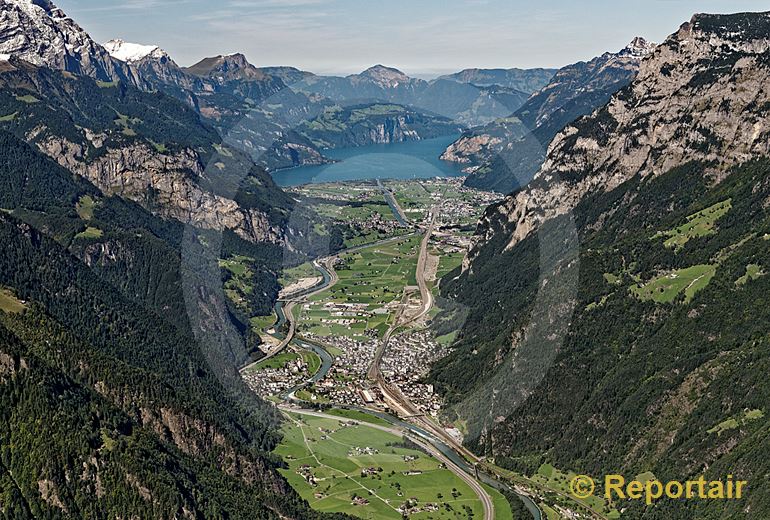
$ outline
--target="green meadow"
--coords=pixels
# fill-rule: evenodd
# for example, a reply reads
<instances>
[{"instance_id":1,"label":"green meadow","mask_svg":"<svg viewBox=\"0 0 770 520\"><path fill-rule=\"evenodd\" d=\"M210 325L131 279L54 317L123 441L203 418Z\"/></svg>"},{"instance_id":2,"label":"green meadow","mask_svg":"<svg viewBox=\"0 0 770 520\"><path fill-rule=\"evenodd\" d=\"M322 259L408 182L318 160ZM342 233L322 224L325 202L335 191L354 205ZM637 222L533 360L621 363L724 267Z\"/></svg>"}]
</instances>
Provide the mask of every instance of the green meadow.
<instances>
[{"instance_id":1,"label":"green meadow","mask_svg":"<svg viewBox=\"0 0 770 520\"><path fill-rule=\"evenodd\" d=\"M11 290L4 288L0 288L0 311L8 313L20 313L26 309L26 305L22 303L22 301L17 298Z\"/></svg>"},{"instance_id":2,"label":"green meadow","mask_svg":"<svg viewBox=\"0 0 770 520\"><path fill-rule=\"evenodd\" d=\"M541 485L572 497L572 493L570 489L570 482L578 475L573 472L563 472L549 464L542 464L531 480ZM592 496L586 499L576 500L586 506L608 518L619 518L619 512L607 505L604 499L599 496Z\"/></svg>"},{"instance_id":3,"label":"green meadow","mask_svg":"<svg viewBox=\"0 0 770 520\"><path fill-rule=\"evenodd\" d=\"M85 230L75 235L75 239L95 239L103 237L103 231L99 229L94 227L88 226Z\"/></svg>"},{"instance_id":4,"label":"green meadow","mask_svg":"<svg viewBox=\"0 0 770 520\"><path fill-rule=\"evenodd\" d=\"M219 260L220 267L231 273L224 285L224 292L235 305L243 310L247 310L247 299L253 292L253 284L252 286L253 273L250 266L253 262L252 258L238 255L224 260Z\"/></svg>"},{"instance_id":5,"label":"green meadow","mask_svg":"<svg viewBox=\"0 0 770 520\"><path fill-rule=\"evenodd\" d=\"M83 220L87 221L93 219L94 209L96 203L93 198L89 195L85 195L81 197L76 205L76 211L79 217Z\"/></svg>"},{"instance_id":6,"label":"green meadow","mask_svg":"<svg viewBox=\"0 0 770 520\"><path fill-rule=\"evenodd\" d=\"M684 293L685 302L690 302L697 292L707 286L715 274L717 265L703 264L670 272L659 276L644 284L637 284L631 287L631 292L642 300L660 303L668 303L674 301L680 294Z\"/></svg>"},{"instance_id":7,"label":"green meadow","mask_svg":"<svg viewBox=\"0 0 770 520\"><path fill-rule=\"evenodd\" d=\"M764 417L764 411L757 409L744 411L741 415L727 419L708 430L708 433L720 435L727 431L736 429L750 422L765 418Z\"/></svg>"},{"instance_id":8,"label":"green meadow","mask_svg":"<svg viewBox=\"0 0 770 520\"><path fill-rule=\"evenodd\" d=\"M295 283L300 279L316 277L320 276L319 271L315 268L311 262L306 262L298 266L284 269L280 278L279 281L282 287L287 287Z\"/></svg>"},{"instance_id":9,"label":"green meadow","mask_svg":"<svg viewBox=\"0 0 770 520\"><path fill-rule=\"evenodd\" d=\"M746 273L742 276L736 280L736 285L740 287L743 286L751 280L755 280L765 275L765 273L760 265L756 264L749 264L746 268Z\"/></svg>"},{"instance_id":10,"label":"green meadow","mask_svg":"<svg viewBox=\"0 0 770 520\"><path fill-rule=\"evenodd\" d=\"M716 222L721 218L728 213L732 206L732 200L728 199L711 206L691 215L686 218L686 223L672 230L659 233L653 237L666 237L664 244L668 248L681 249L687 242L693 238L711 235L716 233Z\"/></svg>"},{"instance_id":11,"label":"green meadow","mask_svg":"<svg viewBox=\"0 0 770 520\"><path fill-rule=\"evenodd\" d=\"M300 322L303 331L311 332L320 336L341 335L364 339L366 330L376 330L380 336L387 330L389 315L381 311L386 304L401 299L404 289L408 285L416 285L416 265L420 242L420 236L411 236L388 243L370 247L341 255L344 265L336 269L340 280L334 286L310 298L310 308L301 312ZM376 313L369 316L334 316L321 305L327 302L365 304L367 313ZM340 320L342 319L355 319L356 323L345 325L338 323L328 323L323 320Z\"/></svg>"},{"instance_id":12,"label":"green meadow","mask_svg":"<svg viewBox=\"0 0 770 520\"><path fill-rule=\"evenodd\" d=\"M435 506L437 510L420 512L409 517L417 519L456 519L483 518L483 507L474 492L461 480L429 455L407 446L399 436L357 422L344 419L336 420L289 414L283 428L284 438L275 452L288 462L289 468L281 471L288 481L314 509L326 512L340 512L366 519L402 519L402 514L396 510L409 500L418 507ZM494 492L497 519L511 520L511 512L502 496ZM354 504L355 497L359 497L358 503Z\"/></svg>"}]
</instances>

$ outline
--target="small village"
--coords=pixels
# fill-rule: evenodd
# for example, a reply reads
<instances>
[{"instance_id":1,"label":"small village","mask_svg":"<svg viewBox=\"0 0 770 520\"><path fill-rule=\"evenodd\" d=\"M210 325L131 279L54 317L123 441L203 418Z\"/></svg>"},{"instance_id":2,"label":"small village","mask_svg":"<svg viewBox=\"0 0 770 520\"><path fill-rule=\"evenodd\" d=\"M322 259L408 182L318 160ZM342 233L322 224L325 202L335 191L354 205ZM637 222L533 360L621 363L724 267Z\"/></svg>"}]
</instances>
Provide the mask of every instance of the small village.
<instances>
[{"instance_id":1,"label":"small village","mask_svg":"<svg viewBox=\"0 0 770 520\"><path fill-rule=\"evenodd\" d=\"M300 357L286 362L283 366L276 368L263 368L247 370L243 372L242 376L249 388L260 395L267 396L272 396L279 395L303 383L310 376L307 363Z\"/></svg>"},{"instance_id":2,"label":"small village","mask_svg":"<svg viewBox=\"0 0 770 520\"><path fill-rule=\"evenodd\" d=\"M382 361L382 374L389 383L396 385L405 396L424 413L437 418L442 404L441 398L434 391L433 385L422 382L433 363L448 354L448 349L435 341L429 331L419 331L395 336L391 339Z\"/></svg>"}]
</instances>

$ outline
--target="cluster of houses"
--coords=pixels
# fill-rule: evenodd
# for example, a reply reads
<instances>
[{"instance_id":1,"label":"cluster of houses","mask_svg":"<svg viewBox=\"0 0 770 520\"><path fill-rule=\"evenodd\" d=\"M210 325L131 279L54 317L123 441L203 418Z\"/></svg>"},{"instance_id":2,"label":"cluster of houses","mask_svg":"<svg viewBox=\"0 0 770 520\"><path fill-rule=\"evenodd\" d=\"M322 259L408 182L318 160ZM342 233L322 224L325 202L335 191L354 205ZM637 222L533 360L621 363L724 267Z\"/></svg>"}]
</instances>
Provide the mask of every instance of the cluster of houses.
<instances>
[{"instance_id":1,"label":"cluster of houses","mask_svg":"<svg viewBox=\"0 0 770 520\"><path fill-rule=\"evenodd\" d=\"M288 361L284 366L277 368L259 368L259 366L252 370L245 371L242 376L249 388L261 396L278 395L288 390L297 386L306 380L310 376L307 365L301 357Z\"/></svg>"},{"instance_id":2,"label":"cluster of houses","mask_svg":"<svg viewBox=\"0 0 770 520\"><path fill-rule=\"evenodd\" d=\"M388 382L395 385L419 408L422 413L437 416L441 408L441 399L435 392L432 384L424 383L423 380L433 363L444 357L448 354L448 348L435 341L429 331L416 331L402 334L392 337L382 361L382 373Z\"/></svg>"}]
</instances>

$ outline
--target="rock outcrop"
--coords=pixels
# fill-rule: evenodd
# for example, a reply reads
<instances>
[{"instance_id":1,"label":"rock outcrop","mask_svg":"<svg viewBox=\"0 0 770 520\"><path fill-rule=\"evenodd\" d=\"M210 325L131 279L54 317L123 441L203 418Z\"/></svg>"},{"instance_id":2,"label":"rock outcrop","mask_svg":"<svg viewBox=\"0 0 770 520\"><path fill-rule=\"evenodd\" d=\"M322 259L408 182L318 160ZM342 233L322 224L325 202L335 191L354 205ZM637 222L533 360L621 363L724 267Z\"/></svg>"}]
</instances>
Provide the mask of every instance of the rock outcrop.
<instances>
[{"instance_id":1,"label":"rock outcrop","mask_svg":"<svg viewBox=\"0 0 770 520\"><path fill-rule=\"evenodd\" d=\"M65 168L86 178L106 194L117 195L139 203L154 213L165 218L172 218L197 227L222 231L228 229L235 231L240 237L253 242L279 242L281 235L280 230L273 226L264 213L254 209L242 208L234 201L203 190L195 180L205 177L204 167L197 153L188 149L173 153L160 153L143 143L108 150L95 159L85 161L85 147L62 138L51 138L37 143L39 148Z\"/></svg>"},{"instance_id":2,"label":"rock outcrop","mask_svg":"<svg viewBox=\"0 0 770 520\"><path fill-rule=\"evenodd\" d=\"M607 105L567 127L554 138L542 167L529 187L509 197L497 210L507 223L505 232L510 234L509 248L519 242L545 221L570 211L590 193L610 191L635 176L654 177L685 163L696 161L709 165L703 171L717 182L728 167L770 153L770 114L766 109L770 102L770 64L766 58L770 47L770 13L729 15L696 15L658 47L642 64L638 75L631 85L614 95Z\"/></svg>"},{"instance_id":3,"label":"rock outcrop","mask_svg":"<svg viewBox=\"0 0 770 520\"><path fill-rule=\"evenodd\" d=\"M509 117L499 119L485 126L469 130L459 140L449 147L442 159L462 163L466 172L470 174L467 184L473 187L508 192L531 179L542 163L548 145L555 135L569 123L605 104L613 94L632 81L637 73L642 59L651 53L655 45L638 36L632 40L628 46L615 53L607 52L586 62L575 63L558 70L549 83L533 95ZM486 145L477 146L465 141L487 141Z\"/></svg>"},{"instance_id":4,"label":"rock outcrop","mask_svg":"<svg viewBox=\"0 0 770 520\"><path fill-rule=\"evenodd\" d=\"M34 64L67 71L76 74L89 76L104 81L123 81L136 85L143 83L132 68L125 63L113 58L106 49L97 43L75 22L49 0L0 0L0 54L12 56Z\"/></svg>"}]
</instances>

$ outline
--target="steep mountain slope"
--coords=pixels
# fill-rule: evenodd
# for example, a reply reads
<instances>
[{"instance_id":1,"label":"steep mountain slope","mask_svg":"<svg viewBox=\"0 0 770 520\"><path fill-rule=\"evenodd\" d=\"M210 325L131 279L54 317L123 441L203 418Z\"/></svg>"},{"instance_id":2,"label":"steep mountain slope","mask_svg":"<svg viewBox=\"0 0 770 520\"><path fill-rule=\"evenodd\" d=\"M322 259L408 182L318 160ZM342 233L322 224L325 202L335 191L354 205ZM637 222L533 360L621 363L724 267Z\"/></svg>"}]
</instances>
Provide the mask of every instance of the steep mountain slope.
<instances>
[{"instance_id":1,"label":"steep mountain slope","mask_svg":"<svg viewBox=\"0 0 770 520\"><path fill-rule=\"evenodd\" d=\"M288 208L289 200L275 185L267 174L254 167L246 157L222 147L221 140L215 131L201 122L197 114L182 104L166 96L142 92L123 84L99 84L88 78L71 76L18 61L4 63L0 69L0 111L5 116L0 126L33 143L62 165L93 182L104 192L115 193L141 204L160 216L173 218L205 228L221 230L231 229L245 239L253 241L274 241L280 238L278 207ZM247 206L238 204L227 191L225 179L231 173L249 177L256 202ZM207 168L209 163L222 166Z\"/></svg>"},{"instance_id":2,"label":"steep mountain slope","mask_svg":"<svg viewBox=\"0 0 770 520\"><path fill-rule=\"evenodd\" d=\"M479 240L460 273L443 290L470 309L454 353L437 365L431 378L456 405L454 410L470 425L466 443L516 471L533 474L542 461L589 475L652 473L661 480L697 478L723 479L730 473L760 489L766 485L768 437L767 343L769 318L763 295L768 291L770 170L768 95L770 14L696 15L643 61L637 78L599 110L567 127L554 139L542 168L531 184L487 211L478 231ZM632 518L745 518L770 516L770 504L762 492L740 501L662 501L651 508L632 501L615 504Z\"/></svg>"},{"instance_id":3,"label":"steep mountain slope","mask_svg":"<svg viewBox=\"0 0 770 520\"><path fill-rule=\"evenodd\" d=\"M266 453L275 443L276 412L243 387L235 367L246 359L245 352L214 352L210 343L203 348L191 331L181 286L181 224L156 218L138 206L102 193L86 180L75 176L11 134L0 131L0 185L7 187L0 194L0 238L4 244L0 272L3 307L0 311L0 397L3 419L0 489L3 513L15 512L20 518L51 516L105 518L129 514L144 518L205 517L314 518L275 470L275 464ZM234 356L227 364L212 364L212 356ZM274 268L282 261L280 254L272 262L265 258L263 265ZM255 254L247 249L231 253Z\"/></svg>"},{"instance_id":4,"label":"steep mountain slope","mask_svg":"<svg viewBox=\"0 0 770 520\"><path fill-rule=\"evenodd\" d=\"M203 82L186 74L173 60L169 54L155 45L144 45L132 43L119 39L115 39L107 42L103 45L113 58L126 62L142 80L153 88L164 92L184 101L192 106L197 107L197 99L195 93L205 89Z\"/></svg>"},{"instance_id":5,"label":"steep mountain slope","mask_svg":"<svg viewBox=\"0 0 770 520\"><path fill-rule=\"evenodd\" d=\"M194 108L226 138L251 155L254 161L269 169L287 168L303 164L322 164L328 162L317 149L291 129L300 121L313 117L323 104L288 89L281 79L253 66L240 54L207 58L189 68L180 68L167 53L156 46L131 43L120 40L112 40L104 45L117 59L126 59L142 80L152 87L183 101ZM289 74L288 68L282 72Z\"/></svg>"},{"instance_id":6,"label":"steep mountain slope","mask_svg":"<svg viewBox=\"0 0 770 520\"><path fill-rule=\"evenodd\" d=\"M307 117L313 103L303 96L298 96L289 90L279 78L264 73L247 63L241 55L207 59L189 72L181 68L163 51L155 46L140 45L118 40L109 41L105 47L97 43L69 17L49 0L3 0L0 7L0 57L20 59L36 65L92 77L103 82L121 82L149 91L159 90L175 97L195 108L205 117L217 125L223 135L227 135L233 126L246 126L249 130L240 147L252 150L254 159L268 167L285 167L304 163L317 164L327 161L304 141L294 142L289 130L298 117ZM262 110L255 116L249 115L255 106L273 96L271 105L280 109ZM251 118L258 120L255 124L241 125Z\"/></svg>"},{"instance_id":7,"label":"steep mountain slope","mask_svg":"<svg viewBox=\"0 0 770 520\"><path fill-rule=\"evenodd\" d=\"M296 131L308 139L316 146L322 148L337 148L420 140L459 133L459 127L447 118L426 114L400 105L390 104L373 104L347 107L333 106L328 108L316 118L297 127Z\"/></svg>"},{"instance_id":8,"label":"steep mountain slope","mask_svg":"<svg viewBox=\"0 0 770 520\"><path fill-rule=\"evenodd\" d=\"M0 54L10 55L38 65L64 70L75 74L86 75L104 81L122 81L138 85L141 81L132 69L124 63L115 59L101 46L92 40L89 35L49 0L1 0L0 5Z\"/></svg>"},{"instance_id":9,"label":"steep mountain slope","mask_svg":"<svg viewBox=\"0 0 770 520\"><path fill-rule=\"evenodd\" d=\"M438 79L449 80L481 86L489 86L496 85L515 89L530 94L540 90L547 85L558 69L545 69L541 68L529 69L514 68L510 69L485 69L471 68L452 74L442 76Z\"/></svg>"},{"instance_id":10,"label":"steep mountain slope","mask_svg":"<svg viewBox=\"0 0 770 520\"><path fill-rule=\"evenodd\" d=\"M606 53L587 62L578 62L558 70L547 86L534 94L510 117L467 132L443 154L442 159L467 165L466 171L472 174L466 183L470 186L506 192L511 191L518 185L528 182L540 166L549 143L562 128L579 117L588 114L608 101L610 96L629 83L636 75L641 60L654 49L654 45L641 38L635 38L629 45L617 53Z\"/></svg>"},{"instance_id":11,"label":"steep mountain slope","mask_svg":"<svg viewBox=\"0 0 770 520\"><path fill-rule=\"evenodd\" d=\"M298 82L315 76L313 73L300 70L294 67L284 66L275 66L273 67L261 67L260 70L266 74L280 79L287 85L291 85Z\"/></svg>"},{"instance_id":12,"label":"steep mountain slope","mask_svg":"<svg viewBox=\"0 0 770 520\"><path fill-rule=\"evenodd\" d=\"M495 85L487 86L480 86L439 79L432 82L412 101L412 105L452 119L465 126L474 125L488 121L492 121L504 114L509 114L522 106L529 96L527 93L512 88Z\"/></svg>"}]
</instances>

